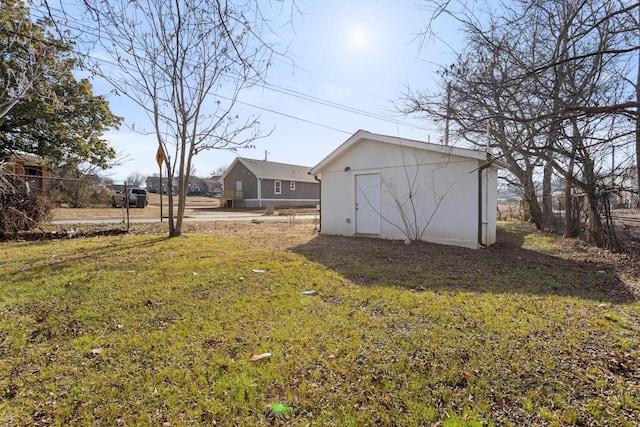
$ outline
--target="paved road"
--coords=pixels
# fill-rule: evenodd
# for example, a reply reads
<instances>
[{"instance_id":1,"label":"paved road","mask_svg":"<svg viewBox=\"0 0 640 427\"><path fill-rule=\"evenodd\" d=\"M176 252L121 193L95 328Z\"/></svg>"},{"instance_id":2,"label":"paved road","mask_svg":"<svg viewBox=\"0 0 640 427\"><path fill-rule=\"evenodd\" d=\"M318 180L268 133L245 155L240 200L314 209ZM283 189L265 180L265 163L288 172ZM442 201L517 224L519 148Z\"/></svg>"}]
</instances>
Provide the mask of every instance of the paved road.
<instances>
[{"instance_id":1,"label":"paved road","mask_svg":"<svg viewBox=\"0 0 640 427\"><path fill-rule=\"evenodd\" d=\"M271 215L268 216L257 213L245 212L209 212L199 213L191 213L185 216L184 221L191 222L226 221L262 221L287 220L289 216L283 215L279 216ZM92 218L62 218L51 220L52 224L97 224L122 223L122 217L101 217L97 216ZM151 223L160 221L159 217L130 217L130 223ZM296 214L296 219L310 219L317 218L319 214ZM163 221L167 221L166 216Z\"/></svg>"}]
</instances>

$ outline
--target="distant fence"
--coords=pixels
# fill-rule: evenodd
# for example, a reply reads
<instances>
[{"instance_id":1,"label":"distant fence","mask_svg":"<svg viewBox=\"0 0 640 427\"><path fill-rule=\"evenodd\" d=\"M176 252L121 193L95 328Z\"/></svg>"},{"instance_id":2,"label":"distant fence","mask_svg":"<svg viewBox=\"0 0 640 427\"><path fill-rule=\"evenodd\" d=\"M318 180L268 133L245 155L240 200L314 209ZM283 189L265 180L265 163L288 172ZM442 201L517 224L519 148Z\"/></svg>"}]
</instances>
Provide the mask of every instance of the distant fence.
<instances>
[{"instance_id":1,"label":"distant fence","mask_svg":"<svg viewBox=\"0 0 640 427\"><path fill-rule=\"evenodd\" d=\"M640 208L636 191L607 191L602 193L598 209L600 213L603 225L610 241L610 247L619 249L623 248L640 251ZM528 213L523 199L514 197L498 199L497 214L497 220L528 220ZM581 235L585 233L589 214L586 201L583 194L575 194L573 198L578 234ZM555 231L563 233L566 215L564 195L552 197ZM542 206L543 199L538 200Z\"/></svg>"}]
</instances>

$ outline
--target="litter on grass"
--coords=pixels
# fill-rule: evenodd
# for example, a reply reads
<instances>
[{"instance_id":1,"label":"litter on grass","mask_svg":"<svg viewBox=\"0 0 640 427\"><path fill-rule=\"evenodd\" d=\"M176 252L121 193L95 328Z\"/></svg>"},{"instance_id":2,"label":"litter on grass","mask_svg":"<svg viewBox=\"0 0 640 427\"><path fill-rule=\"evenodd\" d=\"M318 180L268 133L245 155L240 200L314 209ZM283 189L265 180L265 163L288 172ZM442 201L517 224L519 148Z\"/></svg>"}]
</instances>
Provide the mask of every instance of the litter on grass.
<instances>
[{"instance_id":1,"label":"litter on grass","mask_svg":"<svg viewBox=\"0 0 640 427\"><path fill-rule=\"evenodd\" d=\"M276 415L283 415L288 414L293 412L293 408L285 404L279 403L274 403L269 406L269 408L270 412Z\"/></svg>"},{"instance_id":2,"label":"litter on grass","mask_svg":"<svg viewBox=\"0 0 640 427\"><path fill-rule=\"evenodd\" d=\"M257 362L268 358L271 357L272 354L267 352L268 353L257 354L259 355L253 355L250 359L251 362Z\"/></svg>"},{"instance_id":3,"label":"litter on grass","mask_svg":"<svg viewBox=\"0 0 640 427\"><path fill-rule=\"evenodd\" d=\"M265 270L261 269L253 269L252 272L255 273L265 273Z\"/></svg>"},{"instance_id":4,"label":"litter on grass","mask_svg":"<svg viewBox=\"0 0 640 427\"><path fill-rule=\"evenodd\" d=\"M308 296L316 294L317 291L315 290L305 290L301 292L302 296Z\"/></svg>"}]
</instances>

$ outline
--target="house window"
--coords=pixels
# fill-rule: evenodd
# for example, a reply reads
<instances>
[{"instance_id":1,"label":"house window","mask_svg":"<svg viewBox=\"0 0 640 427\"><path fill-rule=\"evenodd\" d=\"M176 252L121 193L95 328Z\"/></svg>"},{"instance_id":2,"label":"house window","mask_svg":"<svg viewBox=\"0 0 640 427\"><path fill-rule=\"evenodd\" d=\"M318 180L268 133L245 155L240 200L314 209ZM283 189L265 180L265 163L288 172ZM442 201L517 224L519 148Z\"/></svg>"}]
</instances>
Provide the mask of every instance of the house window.
<instances>
[{"instance_id":1,"label":"house window","mask_svg":"<svg viewBox=\"0 0 640 427\"><path fill-rule=\"evenodd\" d=\"M295 191L295 182L290 182L290 189L291 191Z\"/></svg>"},{"instance_id":2,"label":"house window","mask_svg":"<svg viewBox=\"0 0 640 427\"><path fill-rule=\"evenodd\" d=\"M281 194L281 181L274 181L274 194Z\"/></svg>"}]
</instances>

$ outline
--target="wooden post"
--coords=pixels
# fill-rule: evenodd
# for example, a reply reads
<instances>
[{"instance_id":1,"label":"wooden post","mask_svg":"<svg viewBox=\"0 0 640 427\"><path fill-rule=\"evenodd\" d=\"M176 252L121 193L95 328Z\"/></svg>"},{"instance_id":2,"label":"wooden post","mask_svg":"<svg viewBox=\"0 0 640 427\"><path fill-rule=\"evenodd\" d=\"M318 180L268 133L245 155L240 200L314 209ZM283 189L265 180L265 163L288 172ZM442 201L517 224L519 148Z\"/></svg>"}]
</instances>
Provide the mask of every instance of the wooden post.
<instances>
[{"instance_id":1,"label":"wooden post","mask_svg":"<svg viewBox=\"0 0 640 427\"><path fill-rule=\"evenodd\" d=\"M160 203L160 222L163 222L163 191L162 186L163 188L162 177L162 168L160 165L159 170L159 183Z\"/></svg>"},{"instance_id":2,"label":"wooden post","mask_svg":"<svg viewBox=\"0 0 640 427\"><path fill-rule=\"evenodd\" d=\"M129 199L129 195L126 182L124 182L124 195L123 202L126 206L126 219L127 217L126 231L129 232L130 224Z\"/></svg>"}]
</instances>

